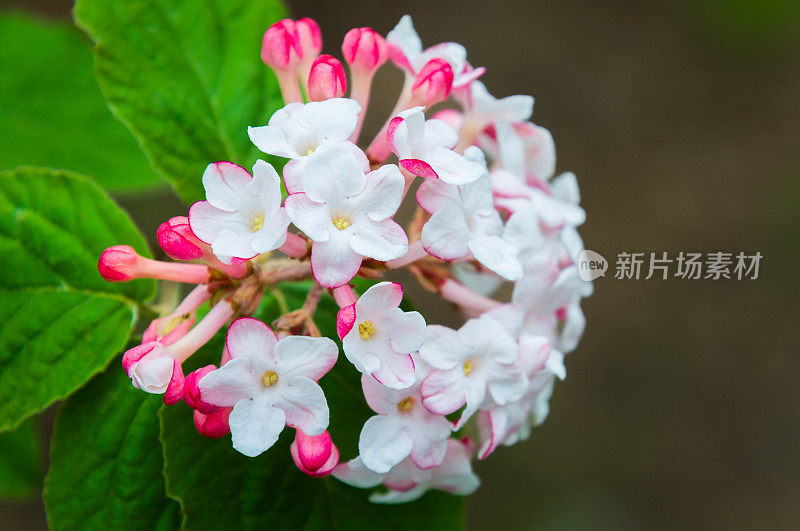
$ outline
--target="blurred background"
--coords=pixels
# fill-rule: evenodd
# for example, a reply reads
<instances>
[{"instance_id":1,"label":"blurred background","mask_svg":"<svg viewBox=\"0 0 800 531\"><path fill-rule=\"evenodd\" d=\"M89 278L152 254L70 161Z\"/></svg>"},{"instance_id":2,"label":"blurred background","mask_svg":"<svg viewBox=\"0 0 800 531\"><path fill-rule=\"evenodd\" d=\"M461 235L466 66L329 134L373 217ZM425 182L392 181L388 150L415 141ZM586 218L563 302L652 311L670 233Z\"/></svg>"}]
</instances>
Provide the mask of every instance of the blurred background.
<instances>
[{"instance_id":1,"label":"blurred background","mask_svg":"<svg viewBox=\"0 0 800 531\"><path fill-rule=\"evenodd\" d=\"M454 40L467 46L471 63L488 67L484 81L494 95L533 94L536 99L533 121L549 129L556 140L559 170L577 173L588 220L581 231L588 248L599 252L611 261L611 274L597 281L595 294L583 304L589 322L582 345L567 358L568 379L556 388L548 420L527 443L497 450L490 460L476 465L484 486L469 500L469 529L790 529L800 520L800 401L798 387L797 311L800 210L800 4L797 0L593 1L487 0L374 2L297 0L290 2L294 15L314 17L322 27L327 52L336 54L343 35L350 27L370 25L385 35L405 12L411 14L425 45ZM619 252L760 252L764 256L758 280L614 280L612 263ZM151 197L119 197L149 235L161 220L186 210L169 192L162 192L155 205ZM40 502L0 504L0 529L39 529L45 526ZM37 12L51 18L68 18L71 1L5 1L0 6ZM378 74L376 105L390 109L401 74L387 67ZM421 292L416 302L443 323L454 320L451 309Z\"/></svg>"}]
</instances>

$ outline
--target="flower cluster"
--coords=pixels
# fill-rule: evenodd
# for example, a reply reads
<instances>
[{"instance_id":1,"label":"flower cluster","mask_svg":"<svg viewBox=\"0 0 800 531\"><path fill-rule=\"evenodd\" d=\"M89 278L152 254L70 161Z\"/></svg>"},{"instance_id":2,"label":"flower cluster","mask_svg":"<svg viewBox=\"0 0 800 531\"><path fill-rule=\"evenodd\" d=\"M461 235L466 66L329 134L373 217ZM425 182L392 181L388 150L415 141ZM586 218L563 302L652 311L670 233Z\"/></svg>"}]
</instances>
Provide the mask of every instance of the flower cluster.
<instances>
[{"instance_id":1,"label":"flower cluster","mask_svg":"<svg viewBox=\"0 0 800 531\"><path fill-rule=\"evenodd\" d=\"M138 345L125 353L122 363L135 388L162 395L168 405L183 401L193 409L196 429L207 438L230 435L234 449L254 457L274 446L285 426L297 430L289 451L298 468L312 477L330 475L363 489L384 485L371 499L392 504L415 499L431 488L467 495L479 485L470 460L487 458L499 445L515 444L546 418L554 381L565 377L564 356L575 348L586 324L579 303L593 288L577 276L576 258L584 247L576 229L584 220L576 179L570 172L555 176L554 142L547 130L530 122L534 100L528 96L493 97L479 79L485 70L471 66L461 45L447 42L424 48L407 15L384 38L369 27L349 30L341 47L350 76L337 58L323 54L319 26L311 19L282 20L265 31L261 57L276 73L286 105L263 124L247 128L251 140L263 154L286 160L281 173L262 159L250 171L232 162L212 162L201 177L207 198L192 205L186 217L174 217L157 228L158 243L175 262L150 261L123 244L104 251L98 265L102 277L114 283L144 277L197 285L178 306L150 324ZM363 424L355 459L343 462L328 430L330 411L320 380L338 363L359 376L364 399L374 414ZM382 278L403 267L425 288L455 304L467 321L458 330L427 322L421 313L401 309L403 286ZM406 75L395 108L373 140L359 144L374 73L390 59ZM280 317L270 326L252 317L263 295L278 283L314 279L304 306ZM345 361L334 338L321 337L312 315L326 291L338 303L337 330ZM184 374L184 362L227 325L226 341L219 362ZM417 210L405 226L394 219L404 201ZM375 282L359 295L350 283L357 275ZM512 283L508 301L491 297L506 282ZM431 107L450 100L459 106L432 112Z\"/></svg>"}]
</instances>

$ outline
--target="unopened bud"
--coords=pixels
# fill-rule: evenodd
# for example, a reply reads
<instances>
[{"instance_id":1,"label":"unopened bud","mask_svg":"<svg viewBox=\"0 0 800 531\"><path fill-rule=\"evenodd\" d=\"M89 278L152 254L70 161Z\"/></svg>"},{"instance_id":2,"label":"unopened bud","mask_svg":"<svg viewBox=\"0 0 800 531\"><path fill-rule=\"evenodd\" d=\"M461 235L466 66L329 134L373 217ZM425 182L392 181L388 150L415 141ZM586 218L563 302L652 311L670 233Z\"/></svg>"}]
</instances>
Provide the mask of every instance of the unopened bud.
<instances>
[{"instance_id":1,"label":"unopened bud","mask_svg":"<svg viewBox=\"0 0 800 531\"><path fill-rule=\"evenodd\" d=\"M335 468L339 461L339 453L337 447L333 444L329 434L326 430L322 434L315 436L307 436L298 428L294 442L289 446L292 457L298 469L312 477L321 477L329 474Z\"/></svg>"},{"instance_id":2,"label":"unopened bud","mask_svg":"<svg viewBox=\"0 0 800 531\"><path fill-rule=\"evenodd\" d=\"M414 81L412 88L412 99L415 104L419 105L430 106L448 98L452 89L453 77L453 73L451 65L447 61L438 58L434 58L427 62L419 72Z\"/></svg>"},{"instance_id":3,"label":"unopened bud","mask_svg":"<svg viewBox=\"0 0 800 531\"><path fill-rule=\"evenodd\" d=\"M320 101L332 98L338 98L344 95L346 88L346 79L343 67L339 60L330 55L321 55L312 64L308 80L308 90L309 98L313 101Z\"/></svg>"},{"instance_id":4,"label":"unopened bud","mask_svg":"<svg viewBox=\"0 0 800 531\"><path fill-rule=\"evenodd\" d=\"M98 270L101 276L106 280L112 282L124 282L137 278L141 257L131 246L125 245L117 245L104 250L99 259L98 264Z\"/></svg>"},{"instance_id":5,"label":"unopened bud","mask_svg":"<svg viewBox=\"0 0 800 531\"><path fill-rule=\"evenodd\" d=\"M284 19L275 23L267 29L264 35L262 43L261 55L262 61L271 67L276 70L289 70L296 67L299 63L303 54L300 43L300 38L297 29L295 21L288 19Z\"/></svg>"},{"instance_id":6,"label":"unopened bud","mask_svg":"<svg viewBox=\"0 0 800 531\"><path fill-rule=\"evenodd\" d=\"M342 46L343 55L345 60L352 69L374 72L387 61L389 54L388 46L384 38L371 28L364 27L362 28L353 28L345 35Z\"/></svg>"},{"instance_id":7,"label":"unopened bud","mask_svg":"<svg viewBox=\"0 0 800 531\"><path fill-rule=\"evenodd\" d=\"M215 365L208 365L190 373L186 378L183 390L183 398L187 405L196 410L206 415L209 415L219 410L219 407L203 401L201 391L198 385L199 381L207 374L217 369Z\"/></svg>"}]
</instances>

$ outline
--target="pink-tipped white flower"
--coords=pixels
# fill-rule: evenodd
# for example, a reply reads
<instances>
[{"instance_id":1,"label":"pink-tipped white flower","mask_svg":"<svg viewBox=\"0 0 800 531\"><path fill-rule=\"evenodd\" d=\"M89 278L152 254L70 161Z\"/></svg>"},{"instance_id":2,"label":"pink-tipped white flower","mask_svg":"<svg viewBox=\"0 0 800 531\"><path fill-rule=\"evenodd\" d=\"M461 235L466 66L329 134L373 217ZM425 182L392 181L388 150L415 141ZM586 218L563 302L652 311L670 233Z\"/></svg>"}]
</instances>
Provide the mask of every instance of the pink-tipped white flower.
<instances>
[{"instance_id":1,"label":"pink-tipped white flower","mask_svg":"<svg viewBox=\"0 0 800 531\"><path fill-rule=\"evenodd\" d=\"M398 157L400 166L414 175L425 178L438 178L447 183L458 185L475 181L485 173L485 167L479 163L468 159L452 150L458 142L458 134L443 121L436 119L425 120L423 107L415 107L401 112L389 122L386 137L390 148Z\"/></svg>"},{"instance_id":2,"label":"pink-tipped white flower","mask_svg":"<svg viewBox=\"0 0 800 531\"><path fill-rule=\"evenodd\" d=\"M415 30L410 15L404 15L395 27L387 36L386 40L390 48L390 57L395 64L409 75L416 76L431 59L440 59L448 63L453 74L451 86L462 87L467 85L485 72L483 68L474 69L468 68L466 58L466 49L459 44L448 42L438 44L423 50L422 42Z\"/></svg>"},{"instance_id":3,"label":"pink-tipped white flower","mask_svg":"<svg viewBox=\"0 0 800 531\"><path fill-rule=\"evenodd\" d=\"M498 99L491 95L484 84L480 81L474 81L460 99L465 108L465 118L471 126L479 131L491 124L503 123L510 124L517 124L527 121L533 113L534 98L528 95L514 95Z\"/></svg>"},{"instance_id":4,"label":"pink-tipped white flower","mask_svg":"<svg viewBox=\"0 0 800 531\"><path fill-rule=\"evenodd\" d=\"M409 456L416 466L422 469L429 469L439 465L444 458L451 429L450 423L444 416L431 414L423 405L419 389L421 381L429 371L423 362L417 361L417 383L409 388L398 390L385 387L367 375L362 376L362 388L368 404L377 414L366 421L362 429L359 440L359 452L364 465L371 470L380 473L386 473Z\"/></svg>"},{"instance_id":5,"label":"pink-tipped white flower","mask_svg":"<svg viewBox=\"0 0 800 531\"><path fill-rule=\"evenodd\" d=\"M324 431L320 435L310 436L304 434L301 430L297 430L294 440L290 447L290 453L298 469L312 477L323 477L331 473L338 464L339 460L339 449L334 445L328 432Z\"/></svg>"},{"instance_id":6,"label":"pink-tipped white flower","mask_svg":"<svg viewBox=\"0 0 800 531\"><path fill-rule=\"evenodd\" d=\"M203 241L211 245L213 252L223 263L230 264L279 248L285 242L288 224L288 218L281 204L280 178L274 168L266 162L260 160L254 165L252 178L244 168L228 162L219 162L208 166L203 176L203 184L206 191L207 200L194 203L188 212L191 230Z\"/></svg>"},{"instance_id":7,"label":"pink-tipped white flower","mask_svg":"<svg viewBox=\"0 0 800 531\"><path fill-rule=\"evenodd\" d=\"M371 287L353 304L342 308L337 319L337 329L342 339L345 355L361 373L371 376L383 385L394 389L407 388L415 382L414 363L410 354L417 351L425 339L425 319L417 312L405 312L399 308L403 295L402 287L398 283L382 282Z\"/></svg>"},{"instance_id":8,"label":"pink-tipped white flower","mask_svg":"<svg viewBox=\"0 0 800 531\"><path fill-rule=\"evenodd\" d=\"M432 215L423 228L421 235L422 244L427 252L442 259L451 260L464 258L471 255L483 265L504 278L514 281L522 277L522 266L517 256L518 249L502 238L504 228L502 219L495 209L491 195L491 183L486 175L474 181L457 187L437 179L430 179L422 183L417 192L417 199L421 207ZM465 157L475 161L483 158L479 148L472 146L465 152Z\"/></svg>"},{"instance_id":9,"label":"pink-tipped white flower","mask_svg":"<svg viewBox=\"0 0 800 531\"><path fill-rule=\"evenodd\" d=\"M324 287L333 288L346 284L354 277L365 257L385 261L403 256L408 248L408 240L403 228L391 219L401 202L405 180L396 166L385 165L365 175L363 165L348 148L326 150L309 159L303 171L302 185L304 192L290 195L284 203L292 222L313 241L311 262L314 278Z\"/></svg>"},{"instance_id":10,"label":"pink-tipped white flower","mask_svg":"<svg viewBox=\"0 0 800 531\"><path fill-rule=\"evenodd\" d=\"M481 483L472 470L469 450L465 444L453 439L448 439L445 457L439 466L425 470L418 469L410 457L385 474L376 473L365 466L360 457L339 465L333 472L334 477L350 485L361 488L370 488L382 484L390 490L385 493L373 493L370 497L371 502L392 504L409 502L418 499L429 490L434 489L460 495L468 495L475 491Z\"/></svg>"},{"instance_id":11,"label":"pink-tipped white flower","mask_svg":"<svg viewBox=\"0 0 800 531\"><path fill-rule=\"evenodd\" d=\"M342 45L343 57L352 70L367 73L371 75L388 60L389 54L388 47L384 38L371 28L367 27L350 29L345 36Z\"/></svg>"},{"instance_id":12,"label":"pink-tipped white flower","mask_svg":"<svg viewBox=\"0 0 800 531\"><path fill-rule=\"evenodd\" d=\"M305 103L291 103L274 113L266 126L248 127L248 133L252 142L264 153L296 160L302 160L310 156L322 145L346 140L354 130L357 124L360 107L355 101L344 98L334 98L323 101Z\"/></svg>"},{"instance_id":13,"label":"pink-tipped white flower","mask_svg":"<svg viewBox=\"0 0 800 531\"><path fill-rule=\"evenodd\" d=\"M479 318L469 320L457 331L439 325L429 325L427 342L420 348L420 357L435 370L422 382L421 391L424 406L432 413L446 415L454 412L466 404L457 425L461 426L490 399L491 403L502 405L520 398L527 390L528 380L521 367L517 364L519 348L516 342L497 321L485 315Z\"/></svg>"},{"instance_id":14,"label":"pink-tipped white flower","mask_svg":"<svg viewBox=\"0 0 800 531\"><path fill-rule=\"evenodd\" d=\"M231 358L225 365L203 377L198 384L204 401L222 407L233 407L229 420L234 448L245 455L253 457L262 453L274 444L285 425L301 430L308 436L320 435L328 427L329 409L322 390L316 382L334 366L338 354L336 345L328 338L289 336L279 340L267 325L253 318L242 318L235 321L229 328L226 344Z\"/></svg>"},{"instance_id":15,"label":"pink-tipped white flower","mask_svg":"<svg viewBox=\"0 0 800 531\"><path fill-rule=\"evenodd\" d=\"M337 59L330 55L321 55L315 60L311 66L308 81L308 90L309 98L313 101L321 101L336 98L341 98L345 93L347 84L345 74L341 62Z\"/></svg>"}]
</instances>

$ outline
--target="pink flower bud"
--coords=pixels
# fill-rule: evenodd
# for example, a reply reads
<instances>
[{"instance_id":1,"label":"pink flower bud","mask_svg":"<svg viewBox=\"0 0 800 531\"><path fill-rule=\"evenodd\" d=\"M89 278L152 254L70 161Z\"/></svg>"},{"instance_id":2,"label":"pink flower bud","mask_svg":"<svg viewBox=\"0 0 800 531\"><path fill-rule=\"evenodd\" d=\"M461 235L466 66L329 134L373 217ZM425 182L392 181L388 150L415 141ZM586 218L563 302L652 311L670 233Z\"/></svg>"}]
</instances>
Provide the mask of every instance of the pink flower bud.
<instances>
[{"instance_id":1,"label":"pink flower bud","mask_svg":"<svg viewBox=\"0 0 800 531\"><path fill-rule=\"evenodd\" d=\"M226 406L213 413L206 415L197 410L194 411L194 420L195 426L198 432L205 437L210 438L219 438L228 434L230 430L228 419L232 408Z\"/></svg>"},{"instance_id":2,"label":"pink flower bud","mask_svg":"<svg viewBox=\"0 0 800 531\"><path fill-rule=\"evenodd\" d=\"M141 257L138 254L131 246L125 245L111 246L102 252L98 262L98 270L101 276L106 280L112 282L125 282L137 277Z\"/></svg>"},{"instance_id":3,"label":"pink flower bud","mask_svg":"<svg viewBox=\"0 0 800 531\"><path fill-rule=\"evenodd\" d=\"M388 46L384 38L371 28L365 27L361 28L353 28L345 35L342 46L342 50L345 60L351 68L373 72L381 66L387 61L389 54Z\"/></svg>"},{"instance_id":4,"label":"pink flower bud","mask_svg":"<svg viewBox=\"0 0 800 531\"><path fill-rule=\"evenodd\" d=\"M429 106L444 100L449 97L452 87L454 77L452 68L448 62L439 58L434 58L427 62L422 68L416 76L412 88L412 97L415 103L420 105Z\"/></svg>"},{"instance_id":5,"label":"pink flower bud","mask_svg":"<svg viewBox=\"0 0 800 531\"><path fill-rule=\"evenodd\" d=\"M183 390L183 398L187 405L196 410L206 415L212 414L220 409L219 407L208 403L202 400L201 392L197 384L205 375L217 368L215 365L208 365L190 373L186 378Z\"/></svg>"},{"instance_id":6,"label":"pink flower bud","mask_svg":"<svg viewBox=\"0 0 800 531\"><path fill-rule=\"evenodd\" d=\"M192 231L189 225L189 221L187 217L182 216L178 217L174 217L160 225L157 230L157 239L159 244L166 254L172 258L178 260L196 260L202 258L205 252L203 248L203 244Z\"/></svg>"},{"instance_id":7,"label":"pink flower bud","mask_svg":"<svg viewBox=\"0 0 800 531\"><path fill-rule=\"evenodd\" d=\"M315 436L307 436L298 428L294 442L290 445L290 452L297 467L303 472L312 477L321 477L327 475L335 468L339 461L339 453L337 447L333 444L329 434L326 430L322 434Z\"/></svg>"},{"instance_id":8,"label":"pink flower bud","mask_svg":"<svg viewBox=\"0 0 800 531\"><path fill-rule=\"evenodd\" d=\"M344 95L346 88L346 78L342 65L337 59L330 55L325 54L318 57L312 64L308 80L308 92L309 96L312 101L320 101L332 98L338 98Z\"/></svg>"},{"instance_id":9,"label":"pink flower bud","mask_svg":"<svg viewBox=\"0 0 800 531\"><path fill-rule=\"evenodd\" d=\"M320 29L316 21L310 18L306 17L295 21L295 27L299 45L299 53L302 59L306 61L318 55L322 48L322 38Z\"/></svg>"},{"instance_id":10,"label":"pink flower bud","mask_svg":"<svg viewBox=\"0 0 800 531\"><path fill-rule=\"evenodd\" d=\"M264 35L262 43L261 55L262 61L271 67L276 70L289 70L294 68L298 65L303 54L300 43L300 37L298 33L295 21L288 19L284 19L275 23L267 29Z\"/></svg>"}]
</instances>

